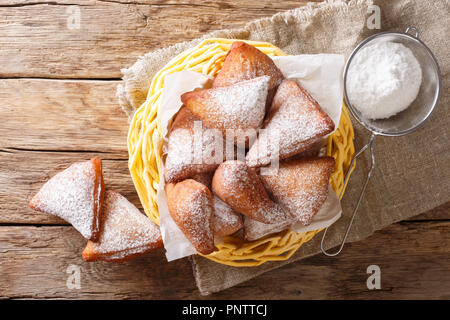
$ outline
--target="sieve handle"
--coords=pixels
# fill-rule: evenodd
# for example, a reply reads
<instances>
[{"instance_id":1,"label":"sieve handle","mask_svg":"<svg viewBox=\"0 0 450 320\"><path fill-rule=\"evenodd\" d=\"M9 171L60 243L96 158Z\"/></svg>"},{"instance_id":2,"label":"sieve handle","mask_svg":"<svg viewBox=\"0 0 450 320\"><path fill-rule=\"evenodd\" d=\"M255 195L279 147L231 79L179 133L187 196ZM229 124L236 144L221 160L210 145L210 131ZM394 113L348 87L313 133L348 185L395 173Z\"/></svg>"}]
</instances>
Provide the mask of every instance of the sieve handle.
<instances>
[{"instance_id":1,"label":"sieve handle","mask_svg":"<svg viewBox=\"0 0 450 320\"><path fill-rule=\"evenodd\" d=\"M342 250L345 244L347 238L349 234L353 221L356 216L367 186L370 178L373 172L375 164L374 151L374 143L376 135L373 133L368 143L363 147L361 149L353 158L351 162L348 170L345 177L343 185L346 185L350 176L351 169L353 166L355 161L366 149L370 148L371 160L371 166L366 178L362 191L361 191L359 199L351 217L350 221L343 239L339 248L337 252L331 253L327 252L324 248L324 242L328 228L325 229L321 242L321 249L323 253L327 256L337 256ZM343 188L339 194L339 198L341 198L344 188Z\"/></svg>"},{"instance_id":2,"label":"sieve handle","mask_svg":"<svg viewBox=\"0 0 450 320\"><path fill-rule=\"evenodd\" d=\"M413 36L418 39L419 37L419 32L418 28L413 26L409 26L409 28L408 26L405 32L406 34L410 34L410 31L413 31L414 32Z\"/></svg>"}]
</instances>

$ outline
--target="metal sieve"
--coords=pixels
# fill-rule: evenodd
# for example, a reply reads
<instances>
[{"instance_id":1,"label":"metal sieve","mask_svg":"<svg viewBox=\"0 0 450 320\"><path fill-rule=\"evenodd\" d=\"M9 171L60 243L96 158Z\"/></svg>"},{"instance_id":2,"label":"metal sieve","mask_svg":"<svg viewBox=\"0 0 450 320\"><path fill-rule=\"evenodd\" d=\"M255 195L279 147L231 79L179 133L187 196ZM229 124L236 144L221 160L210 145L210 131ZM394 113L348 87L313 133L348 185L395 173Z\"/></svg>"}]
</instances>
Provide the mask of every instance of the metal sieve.
<instances>
[{"instance_id":1,"label":"metal sieve","mask_svg":"<svg viewBox=\"0 0 450 320\"><path fill-rule=\"evenodd\" d=\"M353 212L345 234L338 251L329 254L324 248L324 242L328 228L325 229L321 243L321 249L324 254L328 256L336 256L342 251L354 220L356 216L370 178L373 172L375 165L374 148L373 148L376 135L393 137L405 135L413 132L421 127L430 116L438 102L441 91L441 76L439 66L435 57L431 51L419 38L419 33L417 27L408 27L404 33L398 32L384 32L376 34L367 38L358 45L353 51L347 61L344 71L344 89L345 101L353 116L356 120L372 133L368 143L353 157L349 168L353 167L355 161L365 150L370 149L371 157L371 165L361 192L359 199ZM417 97L413 103L405 110L389 118L385 119L375 120L364 118L358 110L353 106L348 94L347 87L347 77L349 69L353 60L360 50L373 44L386 41L400 43L409 48L413 53L420 65L422 70L422 83ZM346 175L344 181L344 187L347 183L349 178L350 169Z\"/></svg>"}]
</instances>

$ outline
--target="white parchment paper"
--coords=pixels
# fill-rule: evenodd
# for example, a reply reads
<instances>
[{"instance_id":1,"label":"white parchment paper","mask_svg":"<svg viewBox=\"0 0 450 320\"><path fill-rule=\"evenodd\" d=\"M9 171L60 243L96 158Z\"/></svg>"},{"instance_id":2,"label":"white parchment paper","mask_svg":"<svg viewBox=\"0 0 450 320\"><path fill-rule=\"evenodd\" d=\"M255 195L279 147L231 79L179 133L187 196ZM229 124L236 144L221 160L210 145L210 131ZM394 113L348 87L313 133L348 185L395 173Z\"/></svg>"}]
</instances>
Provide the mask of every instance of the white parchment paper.
<instances>
[{"instance_id":1,"label":"white parchment paper","mask_svg":"<svg viewBox=\"0 0 450 320\"><path fill-rule=\"evenodd\" d=\"M337 129L341 114L343 95L343 84L342 75L344 64L344 56L335 54L319 54L315 55L303 55L280 57L275 57L273 60L287 79L294 80L301 84L321 106L334 122ZM170 120L178 111L182 105L180 98L181 94L198 88L202 88L211 80L210 76L190 71L183 71L166 76L163 88L160 119L164 138L166 137ZM160 179L157 194L157 201L160 218L160 227L168 261L176 260L193 254L197 252L172 219L168 210L166 195L164 189L164 179ZM296 224L290 228L299 232L309 231L327 227L339 219L341 212L340 202L332 190L327 199L308 227L300 224Z\"/></svg>"}]
</instances>

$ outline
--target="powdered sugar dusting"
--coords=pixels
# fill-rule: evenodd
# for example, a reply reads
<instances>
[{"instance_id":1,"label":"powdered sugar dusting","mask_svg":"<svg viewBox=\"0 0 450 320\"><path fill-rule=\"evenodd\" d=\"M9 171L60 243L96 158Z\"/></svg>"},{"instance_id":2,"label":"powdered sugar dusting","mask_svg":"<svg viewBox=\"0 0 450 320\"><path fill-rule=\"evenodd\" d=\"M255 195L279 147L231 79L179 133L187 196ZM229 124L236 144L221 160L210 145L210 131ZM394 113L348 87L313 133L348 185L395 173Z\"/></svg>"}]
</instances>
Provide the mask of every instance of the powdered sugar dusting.
<instances>
[{"instance_id":1,"label":"powdered sugar dusting","mask_svg":"<svg viewBox=\"0 0 450 320\"><path fill-rule=\"evenodd\" d=\"M204 113L197 115L201 118L206 117L208 118L206 125L221 129L256 129L261 125L265 114L265 107L270 77L266 76L262 76L254 79L240 82L232 86L210 89L210 99L204 105L205 108Z\"/></svg>"},{"instance_id":2,"label":"powdered sugar dusting","mask_svg":"<svg viewBox=\"0 0 450 320\"><path fill-rule=\"evenodd\" d=\"M199 190L194 190L189 201L184 201L179 203L178 211L187 213L180 216L177 220L181 224L187 228L190 240L193 242L194 246L201 244L207 239L213 239L213 231L211 227L211 223L213 212L210 200Z\"/></svg>"},{"instance_id":3,"label":"powdered sugar dusting","mask_svg":"<svg viewBox=\"0 0 450 320\"><path fill-rule=\"evenodd\" d=\"M260 135L250 149L246 157L247 164L251 166L257 166L266 165L277 158L284 159L301 152L305 150L325 135L333 130L334 125L331 119L323 112L315 101L298 85L292 81L283 81L277 92L272 106L266 121ZM274 144L273 137L277 137L278 145Z\"/></svg>"},{"instance_id":4,"label":"powdered sugar dusting","mask_svg":"<svg viewBox=\"0 0 450 320\"><path fill-rule=\"evenodd\" d=\"M216 235L223 236L231 234L237 231L243 227L242 217L236 212L228 205L216 196L213 197L214 209L214 234Z\"/></svg>"},{"instance_id":5,"label":"powdered sugar dusting","mask_svg":"<svg viewBox=\"0 0 450 320\"><path fill-rule=\"evenodd\" d=\"M323 157L325 158L289 160L291 161L280 162L278 173L273 175L268 175L260 176L266 188L276 202L280 204L284 207L292 214L296 221L300 222L304 225L308 225L326 199L328 194L328 183L332 172L334 168L334 159L330 157Z\"/></svg>"},{"instance_id":6,"label":"powdered sugar dusting","mask_svg":"<svg viewBox=\"0 0 450 320\"><path fill-rule=\"evenodd\" d=\"M323 108L330 116L337 115L333 120L338 124L342 101L342 86L337 83L336 79L341 77L342 67L337 68L333 68L328 65L322 66L322 61L325 61L322 56L313 59L308 56L297 56L292 58L290 63L285 64L281 64L280 68L287 77L300 81L308 89L321 104ZM215 81L213 87L221 86L225 86L245 80L240 76L254 78L261 74L262 70L271 65L264 62L256 56L249 57L250 52L245 52L235 56L237 60L231 61L232 52L229 52L223 67ZM167 253L167 257L171 260L193 254L195 251L190 242L183 236L170 217L165 199L161 200L165 195L161 194L158 200L161 210L161 222L170 220L170 229L168 235L177 234L182 236L181 240L177 237L168 238L166 245ZM315 221L319 216L320 210L311 225L302 227L306 229L315 226ZM321 60L314 64L312 68L308 68L308 62L315 60ZM165 106L161 113L171 113L164 111L171 110L170 106ZM265 224L259 223L273 230L273 224ZM291 230L296 230L301 223L296 223ZM223 81L220 86L218 80L222 74ZM233 68L225 68L230 65L229 62L233 64ZM333 74L339 73L334 77L330 77L330 73ZM164 180L162 179L159 186L164 185ZM159 187L158 194L165 187ZM185 82L191 82L187 77ZM239 230L234 237L241 233ZM277 85L281 82L279 77ZM237 158L227 158L227 160L235 159ZM333 91L339 92L340 94L333 93ZM319 229L325 226L319 225ZM280 57L281 60L287 57ZM178 99L179 95L174 95Z\"/></svg>"},{"instance_id":7,"label":"powdered sugar dusting","mask_svg":"<svg viewBox=\"0 0 450 320\"><path fill-rule=\"evenodd\" d=\"M167 155L165 163L165 181L172 182L187 178L197 173L212 171L217 167L217 162L223 161L223 148L218 152L217 148L224 145L222 135L219 131L209 129L203 126L198 127L201 141L200 147L195 145L194 129L195 121L201 121L185 108L180 110L169 135L167 147ZM216 159L217 156L221 159Z\"/></svg>"},{"instance_id":8,"label":"powdered sugar dusting","mask_svg":"<svg viewBox=\"0 0 450 320\"><path fill-rule=\"evenodd\" d=\"M108 254L105 258L104 256L104 260L111 262L113 262L127 258L133 255L144 253L146 251L151 249L147 247L139 247L137 248L131 249L127 250L129 249L123 251L111 254Z\"/></svg>"},{"instance_id":9,"label":"powdered sugar dusting","mask_svg":"<svg viewBox=\"0 0 450 320\"><path fill-rule=\"evenodd\" d=\"M221 200L215 195L213 195L214 219L214 235L225 236L233 233L237 231L243 227L243 223L241 215L235 211L227 204ZM210 189L213 175L212 173L199 173L191 178L196 181L201 183Z\"/></svg>"},{"instance_id":10,"label":"powdered sugar dusting","mask_svg":"<svg viewBox=\"0 0 450 320\"><path fill-rule=\"evenodd\" d=\"M213 225L214 211L211 193L206 186L192 179L188 179L176 184L170 184L166 186L166 190L170 215L183 233L199 253L208 254L214 249Z\"/></svg>"},{"instance_id":11,"label":"powdered sugar dusting","mask_svg":"<svg viewBox=\"0 0 450 320\"><path fill-rule=\"evenodd\" d=\"M158 226L152 222L149 218L144 215L131 203L123 196L111 190L106 190L102 215L102 223L99 240L98 242L92 243L94 252L101 254L111 254L110 258L118 259L119 257L137 253L157 247L161 241L161 234Z\"/></svg>"},{"instance_id":12,"label":"powdered sugar dusting","mask_svg":"<svg viewBox=\"0 0 450 320\"><path fill-rule=\"evenodd\" d=\"M221 200L225 202L236 211L242 214L265 223L271 223L286 220L286 213L282 207L272 201L268 196L261 181L255 171L244 163L237 160L227 161L220 165L215 174L213 180L213 191Z\"/></svg>"},{"instance_id":13,"label":"powdered sugar dusting","mask_svg":"<svg viewBox=\"0 0 450 320\"><path fill-rule=\"evenodd\" d=\"M390 117L406 109L416 98L419 92L422 81L422 71L419 63L411 50L407 47L400 43L385 41L380 41L364 47L355 55L348 69L347 86L350 101L361 113L363 117L370 119L378 119Z\"/></svg>"},{"instance_id":14,"label":"powdered sugar dusting","mask_svg":"<svg viewBox=\"0 0 450 320\"><path fill-rule=\"evenodd\" d=\"M73 164L63 171L57 174L47 182L33 198L30 202L30 206L36 210L57 216L68 222L83 235L86 239L90 239L94 231L93 228L95 216L94 209L94 192L96 177L96 171L92 161L86 161Z\"/></svg>"}]
</instances>

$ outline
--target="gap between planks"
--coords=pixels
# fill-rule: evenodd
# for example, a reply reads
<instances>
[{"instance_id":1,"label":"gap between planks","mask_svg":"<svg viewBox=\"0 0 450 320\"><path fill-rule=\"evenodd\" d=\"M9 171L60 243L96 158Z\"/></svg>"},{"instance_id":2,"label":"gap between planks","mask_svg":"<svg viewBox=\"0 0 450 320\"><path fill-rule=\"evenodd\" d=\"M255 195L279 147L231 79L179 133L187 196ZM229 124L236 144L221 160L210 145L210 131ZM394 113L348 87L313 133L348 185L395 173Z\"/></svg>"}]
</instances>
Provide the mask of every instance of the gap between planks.
<instances>
[{"instance_id":1,"label":"gap between planks","mask_svg":"<svg viewBox=\"0 0 450 320\"><path fill-rule=\"evenodd\" d=\"M200 297L195 287L189 262L185 259L167 262L162 251L156 251L122 264L115 264L102 262L85 263L80 256L86 242L75 230L64 227L24 227L20 228L10 227L0 228L0 251L5 258L0 260L0 267L3 271L0 275L0 296L4 298L74 298L113 299L124 298L147 299L187 299L191 298L212 299L231 299L238 294L243 299L319 299L358 298L362 299L429 298L449 298L450 279L449 265L444 262L449 253L449 223L434 222L428 225L414 224L408 226L395 224L377 232L363 241L348 244L342 254L333 258L317 255L285 266L276 271L271 271L235 287L208 297ZM366 286L367 275L366 268L373 264L380 266L382 273L382 290L368 290ZM68 276L66 270L71 264L81 268L81 288L77 290L68 290L66 283ZM277 283L275 291L272 283Z\"/></svg>"},{"instance_id":2,"label":"gap between planks","mask_svg":"<svg viewBox=\"0 0 450 320\"><path fill-rule=\"evenodd\" d=\"M2 54L0 58L0 78L16 78L31 77L42 78L119 79L121 75L120 69L131 66L139 57L150 51L169 46L179 42L192 40L214 30L238 28L244 26L249 20L265 17L304 5L306 1L284 1L280 3L268 0L243 2L227 0L217 2L187 1L180 4L175 1L168 2L112 0L113 2L86 1L80 0L41 1L27 2L23 0L6 0L0 8L1 12L8 18L0 21L0 26L5 36L2 42ZM80 5L80 28L76 29L67 27L69 5ZM116 17L112 25L110 17Z\"/></svg>"}]
</instances>

